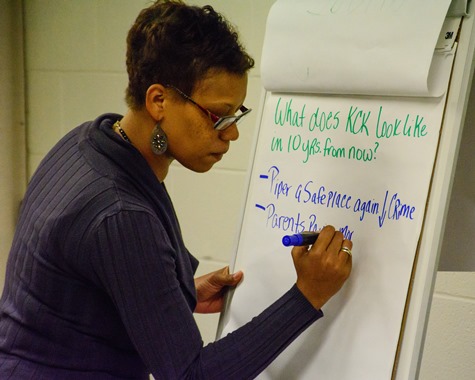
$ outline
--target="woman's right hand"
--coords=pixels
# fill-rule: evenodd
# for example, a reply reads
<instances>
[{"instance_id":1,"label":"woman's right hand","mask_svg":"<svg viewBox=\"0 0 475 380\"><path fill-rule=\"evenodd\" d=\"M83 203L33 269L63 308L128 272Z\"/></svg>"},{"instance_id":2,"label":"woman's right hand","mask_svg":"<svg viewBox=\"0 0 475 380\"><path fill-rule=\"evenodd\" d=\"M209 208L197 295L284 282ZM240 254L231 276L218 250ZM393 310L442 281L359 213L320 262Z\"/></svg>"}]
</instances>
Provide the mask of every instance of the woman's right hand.
<instances>
[{"instance_id":1,"label":"woman's right hand","mask_svg":"<svg viewBox=\"0 0 475 380\"><path fill-rule=\"evenodd\" d=\"M308 300L316 309L320 309L331 297L339 291L351 273L352 265L352 256L341 249L344 247L351 250L352 246L352 241L344 239L343 234L332 226L325 226L320 232L318 239L308 250L308 246L296 246L292 248L292 255L297 275L297 280L296 284L299 289Z\"/></svg>"}]
</instances>

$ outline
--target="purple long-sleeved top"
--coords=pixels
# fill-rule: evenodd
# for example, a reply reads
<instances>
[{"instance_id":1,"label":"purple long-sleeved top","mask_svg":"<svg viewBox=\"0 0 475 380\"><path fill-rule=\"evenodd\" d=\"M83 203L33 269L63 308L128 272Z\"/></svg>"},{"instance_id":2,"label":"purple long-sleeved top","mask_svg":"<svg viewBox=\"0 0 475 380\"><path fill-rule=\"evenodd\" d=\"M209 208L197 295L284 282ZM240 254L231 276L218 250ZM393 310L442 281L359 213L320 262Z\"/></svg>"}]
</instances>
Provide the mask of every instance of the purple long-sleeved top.
<instances>
[{"instance_id":1,"label":"purple long-sleeved top","mask_svg":"<svg viewBox=\"0 0 475 380\"><path fill-rule=\"evenodd\" d=\"M204 346L192 313L197 302L193 278L198 262L185 247L172 203L164 186L159 182L142 156L132 145L122 140L112 129L112 124L122 116L114 114L106 114L73 130L62 139L44 159L30 182L23 204L8 262L5 287L0 303L0 379L148 379L150 372L157 379L246 379L254 377L306 328L323 314L316 311L295 286L252 321L220 340Z\"/></svg>"}]
</instances>

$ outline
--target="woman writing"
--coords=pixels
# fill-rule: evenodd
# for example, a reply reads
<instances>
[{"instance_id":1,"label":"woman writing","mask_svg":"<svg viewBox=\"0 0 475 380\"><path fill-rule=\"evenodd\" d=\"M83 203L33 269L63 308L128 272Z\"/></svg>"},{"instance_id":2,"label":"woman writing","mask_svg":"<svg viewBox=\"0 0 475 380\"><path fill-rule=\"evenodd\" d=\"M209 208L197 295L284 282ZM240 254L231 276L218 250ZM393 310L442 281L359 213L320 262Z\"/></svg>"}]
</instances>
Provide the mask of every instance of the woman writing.
<instances>
[{"instance_id":1,"label":"woman writing","mask_svg":"<svg viewBox=\"0 0 475 380\"><path fill-rule=\"evenodd\" d=\"M128 110L125 115L105 114L76 128L64 137L43 160L32 178L26 193L9 258L5 286L0 305L0 379L148 379L150 373L157 379L246 379L255 377L306 328L323 315L320 309L343 285L351 270L351 257L344 251L353 245L331 226L325 227L313 247L296 247L291 251L297 274L297 283L279 299L246 325L218 341L204 346L192 312L217 312L221 310L225 288L238 284L242 277L241 271L230 275L228 268L194 279L198 262L186 249L171 201L164 184L170 164L174 159L194 172L207 172L229 150L230 142L238 139L237 122L250 111L244 106L248 72L255 64L239 43L236 34L225 20L210 7L190 7L179 1L158 1L140 13L127 37L127 66L129 82L126 94Z\"/></svg>"}]
</instances>

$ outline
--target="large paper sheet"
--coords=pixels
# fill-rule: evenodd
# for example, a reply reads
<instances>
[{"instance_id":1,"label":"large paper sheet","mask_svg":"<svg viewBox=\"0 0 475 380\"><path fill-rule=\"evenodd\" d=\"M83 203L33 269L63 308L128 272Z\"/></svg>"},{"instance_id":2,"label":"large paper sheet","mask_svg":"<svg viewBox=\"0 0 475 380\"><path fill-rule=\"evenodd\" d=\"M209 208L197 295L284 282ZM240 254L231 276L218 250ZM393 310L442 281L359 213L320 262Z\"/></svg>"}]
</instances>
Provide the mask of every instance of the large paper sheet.
<instances>
[{"instance_id":1,"label":"large paper sheet","mask_svg":"<svg viewBox=\"0 0 475 380\"><path fill-rule=\"evenodd\" d=\"M288 0L277 0L269 13L262 57L261 75L266 89L273 92L285 92L406 96L429 96L440 97L446 89L450 62L443 53L433 54L451 0L445 0Z\"/></svg>"},{"instance_id":2,"label":"large paper sheet","mask_svg":"<svg viewBox=\"0 0 475 380\"><path fill-rule=\"evenodd\" d=\"M237 288L222 321L225 335L246 323L292 286L296 279L289 248L284 247L281 242L283 235L319 229L328 223L334 225L354 242L352 275L342 290L323 309L325 316L299 337L262 375L260 379L383 380L391 377L411 274L421 229L445 102L445 98L382 98L289 94L268 94L264 108L236 256L236 268L245 271L244 282Z\"/></svg>"}]
</instances>

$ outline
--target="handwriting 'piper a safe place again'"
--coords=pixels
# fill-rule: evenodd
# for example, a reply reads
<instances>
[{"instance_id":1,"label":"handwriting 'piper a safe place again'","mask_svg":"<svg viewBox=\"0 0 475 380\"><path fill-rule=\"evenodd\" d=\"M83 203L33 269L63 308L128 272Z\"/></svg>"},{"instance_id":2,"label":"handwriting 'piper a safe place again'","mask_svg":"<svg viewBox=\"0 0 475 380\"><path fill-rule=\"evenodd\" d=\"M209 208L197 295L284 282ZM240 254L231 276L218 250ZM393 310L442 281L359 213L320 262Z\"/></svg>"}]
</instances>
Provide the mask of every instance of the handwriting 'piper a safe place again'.
<instances>
[{"instance_id":1,"label":"handwriting 'piper a safe place again'","mask_svg":"<svg viewBox=\"0 0 475 380\"><path fill-rule=\"evenodd\" d=\"M396 221L402 219L413 220L416 212L416 207L403 201L400 195L396 192L385 191L383 202L377 201L374 196L367 199L360 198L335 189L329 189L323 185L318 185L315 181L310 180L294 185L280 178L280 169L276 166L271 166L268 171L269 175L262 177L269 180L271 194L278 200L281 198L287 198L294 199L297 203L318 205L323 207L348 210L353 212L359 214L359 220L362 222L367 214L378 216L379 227L382 227L386 220L392 220ZM270 216L274 218L275 214Z\"/></svg>"}]
</instances>

